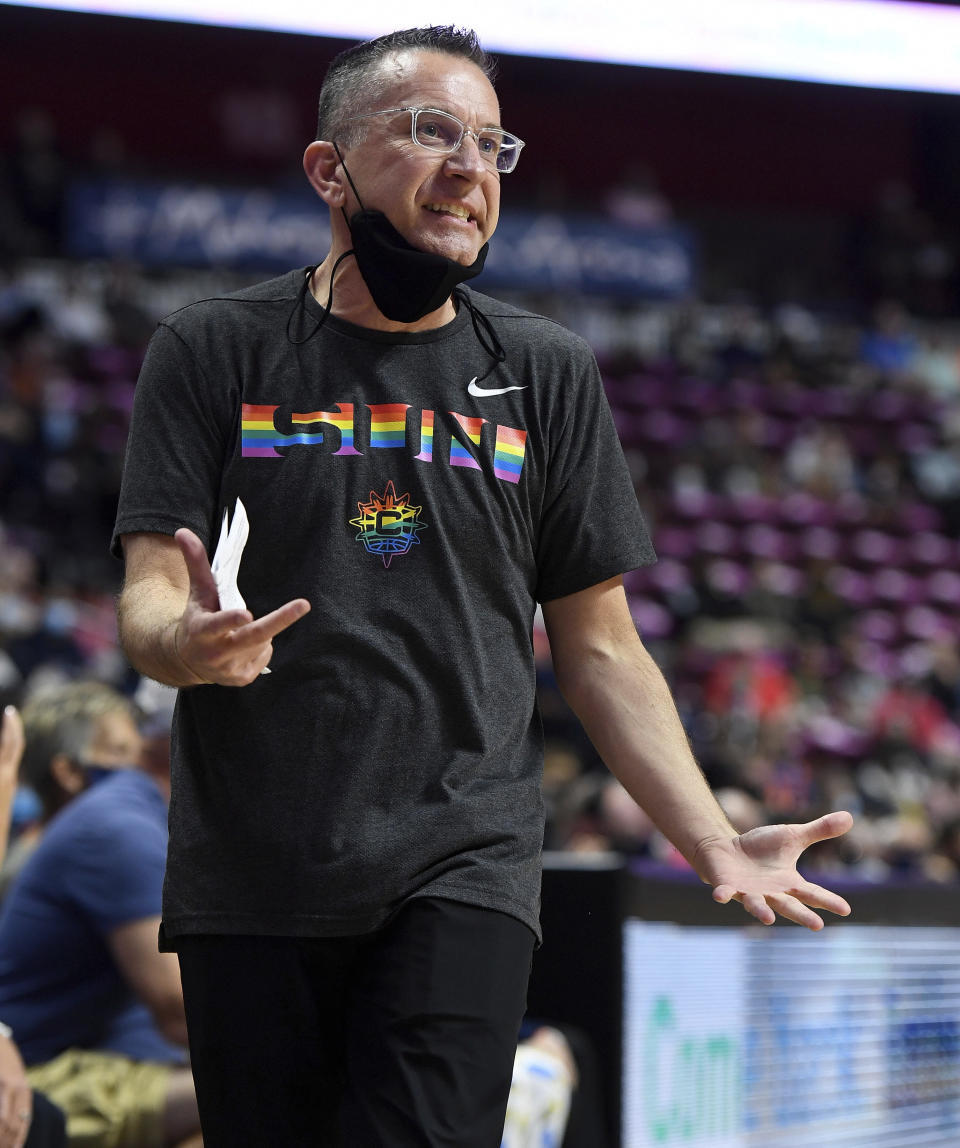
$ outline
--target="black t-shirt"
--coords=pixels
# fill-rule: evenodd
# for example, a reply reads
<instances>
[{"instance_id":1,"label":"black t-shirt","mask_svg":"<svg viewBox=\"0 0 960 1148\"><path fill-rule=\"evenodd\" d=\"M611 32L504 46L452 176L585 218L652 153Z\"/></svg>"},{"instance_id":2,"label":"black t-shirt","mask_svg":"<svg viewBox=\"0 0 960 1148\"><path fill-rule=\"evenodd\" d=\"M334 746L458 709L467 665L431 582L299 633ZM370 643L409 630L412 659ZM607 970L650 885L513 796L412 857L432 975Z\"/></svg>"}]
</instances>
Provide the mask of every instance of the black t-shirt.
<instances>
[{"instance_id":1,"label":"black t-shirt","mask_svg":"<svg viewBox=\"0 0 960 1148\"><path fill-rule=\"evenodd\" d=\"M297 596L310 600L312 611L275 639L271 671L243 689L203 686L181 691L175 722L169 852L163 912L165 934L232 933L333 936L374 930L411 895L443 896L511 913L537 932L543 812L540 797L541 743L531 631L536 602L571 594L654 558L589 347L559 325L471 292L452 323L427 332L394 334L359 328L332 316L308 338L323 312L302 286L305 272L297 271L231 296L200 301L163 321L149 347L138 386L113 547L124 533L192 528L213 551L224 510L242 498L251 525L238 585L255 617ZM482 312L506 354L492 372L491 337L473 311Z\"/></svg>"}]
</instances>

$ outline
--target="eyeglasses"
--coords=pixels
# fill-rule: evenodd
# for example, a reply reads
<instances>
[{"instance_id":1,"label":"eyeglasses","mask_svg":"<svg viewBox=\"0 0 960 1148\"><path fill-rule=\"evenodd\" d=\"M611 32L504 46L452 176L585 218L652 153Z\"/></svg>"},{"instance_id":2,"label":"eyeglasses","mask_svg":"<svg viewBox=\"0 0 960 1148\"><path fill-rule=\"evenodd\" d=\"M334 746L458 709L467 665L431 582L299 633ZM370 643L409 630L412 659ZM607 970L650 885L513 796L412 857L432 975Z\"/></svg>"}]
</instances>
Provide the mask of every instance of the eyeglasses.
<instances>
[{"instance_id":1,"label":"eyeglasses","mask_svg":"<svg viewBox=\"0 0 960 1148\"><path fill-rule=\"evenodd\" d=\"M459 149L466 134L475 138L481 158L493 169L500 173L508 173L514 170L525 143L515 135L498 128L483 128L478 132L467 126L458 118L450 113L430 108L399 107L368 113L350 118L356 120L407 112L411 117L411 139L416 145L439 154L452 154Z\"/></svg>"}]
</instances>

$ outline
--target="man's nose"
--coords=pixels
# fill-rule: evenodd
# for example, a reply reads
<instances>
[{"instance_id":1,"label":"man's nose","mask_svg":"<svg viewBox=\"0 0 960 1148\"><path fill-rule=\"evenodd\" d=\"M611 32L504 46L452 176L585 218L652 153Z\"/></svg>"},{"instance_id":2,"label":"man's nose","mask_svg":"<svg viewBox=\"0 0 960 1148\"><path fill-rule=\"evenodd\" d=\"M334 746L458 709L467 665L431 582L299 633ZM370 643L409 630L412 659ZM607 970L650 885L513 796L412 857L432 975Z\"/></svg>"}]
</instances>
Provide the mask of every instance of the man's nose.
<instances>
[{"instance_id":1,"label":"man's nose","mask_svg":"<svg viewBox=\"0 0 960 1148\"><path fill-rule=\"evenodd\" d=\"M485 174L489 168L480 154L477 134L469 129L465 129L459 148L448 156L448 164L468 175L477 178Z\"/></svg>"}]
</instances>

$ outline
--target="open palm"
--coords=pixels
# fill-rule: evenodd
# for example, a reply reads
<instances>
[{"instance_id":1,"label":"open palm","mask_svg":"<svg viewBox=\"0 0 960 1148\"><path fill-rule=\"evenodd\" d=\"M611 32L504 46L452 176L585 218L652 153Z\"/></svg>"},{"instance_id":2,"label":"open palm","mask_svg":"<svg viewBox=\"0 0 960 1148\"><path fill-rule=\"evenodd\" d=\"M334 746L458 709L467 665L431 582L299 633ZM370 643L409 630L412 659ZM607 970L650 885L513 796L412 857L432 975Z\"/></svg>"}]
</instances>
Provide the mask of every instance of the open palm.
<instances>
[{"instance_id":1,"label":"open palm","mask_svg":"<svg viewBox=\"0 0 960 1148\"><path fill-rule=\"evenodd\" d=\"M811 844L840 836L848 831L854 822L851 815L843 811L831 813L805 824L762 826L725 842L714 842L703 849L701 870L705 880L713 886L713 899L724 904L732 900L740 901L746 910L764 924L773 924L777 914L813 930L823 929L823 921L813 909L826 910L842 916L850 914L850 906L842 897L803 878L797 870L797 861Z\"/></svg>"}]
</instances>

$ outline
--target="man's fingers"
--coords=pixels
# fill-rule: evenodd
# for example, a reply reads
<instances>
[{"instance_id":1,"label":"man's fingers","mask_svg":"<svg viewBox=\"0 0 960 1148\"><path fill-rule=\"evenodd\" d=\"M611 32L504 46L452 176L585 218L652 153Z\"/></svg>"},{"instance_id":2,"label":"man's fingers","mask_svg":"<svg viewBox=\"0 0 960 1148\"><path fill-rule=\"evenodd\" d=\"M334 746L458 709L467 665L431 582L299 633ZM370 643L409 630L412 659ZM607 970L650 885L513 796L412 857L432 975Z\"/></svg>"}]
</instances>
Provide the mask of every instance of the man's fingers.
<instances>
[{"instance_id":1,"label":"man's fingers","mask_svg":"<svg viewBox=\"0 0 960 1148\"><path fill-rule=\"evenodd\" d=\"M252 645L268 643L278 634L308 613L311 607L306 599L295 599L236 630L233 636L235 642L239 645Z\"/></svg>"},{"instance_id":2,"label":"man's fingers","mask_svg":"<svg viewBox=\"0 0 960 1148\"><path fill-rule=\"evenodd\" d=\"M741 893L733 891L733 886L718 886L714 891L714 899L725 904L731 899L739 901L747 912L761 923L767 926L775 924L777 914L814 931L819 931L824 927L821 918L793 895L786 893L777 894Z\"/></svg>"},{"instance_id":3,"label":"man's fingers","mask_svg":"<svg viewBox=\"0 0 960 1148\"><path fill-rule=\"evenodd\" d=\"M773 923L776 913L808 928L818 931L823 928L823 920L812 910L817 909L825 910L840 916L848 916L851 912L851 907L843 898L815 884L804 882L791 892L771 893L742 893L735 886L728 884L718 885L713 891L713 899L720 904L726 904L733 900L739 901L749 913L765 924Z\"/></svg>"},{"instance_id":4,"label":"man's fingers","mask_svg":"<svg viewBox=\"0 0 960 1148\"><path fill-rule=\"evenodd\" d=\"M847 811L835 811L798 827L804 844L804 848L812 844L841 836L853 826L853 816Z\"/></svg>"},{"instance_id":5,"label":"man's fingers","mask_svg":"<svg viewBox=\"0 0 960 1148\"><path fill-rule=\"evenodd\" d=\"M181 528L175 532L174 537L186 563L190 584L191 597L207 610L215 611L219 609L219 598L215 581L205 547L196 534L187 528Z\"/></svg>"},{"instance_id":6,"label":"man's fingers","mask_svg":"<svg viewBox=\"0 0 960 1148\"><path fill-rule=\"evenodd\" d=\"M745 910L765 925L773 925L776 919L776 914L768 902L768 898L758 894L745 894L741 896L737 895L736 899L740 900Z\"/></svg>"},{"instance_id":7,"label":"man's fingers","mask_svg":"<svg viewBox=\"0 0 960 1148\"><path fill-rule=\"evenodd\" d=\"M796 897L790 894L785 893L767 896L766 900L771 909L781 916L813 931L821 931L824 927L824 922L816 913Z\"/></svg>"},{"instance_id":8,"label":"man's fingers","mask_svg":"<svg viewBox=\"0 0 960 1148\"><path fill-rule=\"evenodd\" d=\"M253 620L252 615L248 610L233 609L233 610L198 613L194 610L186 627L190 641L207 644L224 640L242 632Z\"/></svg>"},{"instance_id":9,"label":"man's fingers","mask_svg":"<svg viewBox=\"0 0 960 1148\"><path fill-rule=\"evenodd\" d=\"M728 904L731 900L735 900L743 905L745 910L764 924L769 926L775 922L775 913L767 903L767 898L760 894L748 894L738 891L735 885L721 884L713 889L713 899L719 904Z\"/></svg>"},{"instance_id":10,"label":"man's fingers","mask_svg":"<svg viewBox=\"0 0 960 1148\"><path fill-rule=\"evenodd\" d=\"M807 882L800 886L795 895L806 904L815 908L825 910L840 916L848 916L852 912L851 907L845 899L829 890L815 884Z\"/></svg>"}]
</instances>

